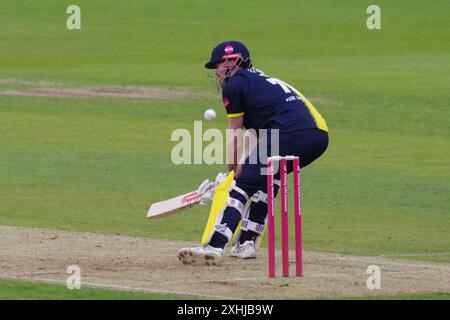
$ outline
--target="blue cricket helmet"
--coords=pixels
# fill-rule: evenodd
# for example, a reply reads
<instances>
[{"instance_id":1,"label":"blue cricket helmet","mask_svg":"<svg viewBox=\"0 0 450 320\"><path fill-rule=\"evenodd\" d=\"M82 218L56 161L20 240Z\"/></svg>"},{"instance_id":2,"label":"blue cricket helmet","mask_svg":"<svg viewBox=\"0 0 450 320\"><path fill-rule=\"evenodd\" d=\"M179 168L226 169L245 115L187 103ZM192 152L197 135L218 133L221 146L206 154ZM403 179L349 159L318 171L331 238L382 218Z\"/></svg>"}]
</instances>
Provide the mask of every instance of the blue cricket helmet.
<instances>
[{"instance_id":1,"label":"blue cricket helmet","mask_svg":"<svg viewBox=\"0 0 450 320\"><path fill-rule=\"evenodd\" d=\"M205 64L205 68L211 69L215 69L217 64L226 60L227 59L236 59L241 58L244 63L248 66L251 64L250 55L249 51L246 46L242 43L237 41L226 41L217 45L212 51L210 60Z\"/></svg>"}]
</instances>

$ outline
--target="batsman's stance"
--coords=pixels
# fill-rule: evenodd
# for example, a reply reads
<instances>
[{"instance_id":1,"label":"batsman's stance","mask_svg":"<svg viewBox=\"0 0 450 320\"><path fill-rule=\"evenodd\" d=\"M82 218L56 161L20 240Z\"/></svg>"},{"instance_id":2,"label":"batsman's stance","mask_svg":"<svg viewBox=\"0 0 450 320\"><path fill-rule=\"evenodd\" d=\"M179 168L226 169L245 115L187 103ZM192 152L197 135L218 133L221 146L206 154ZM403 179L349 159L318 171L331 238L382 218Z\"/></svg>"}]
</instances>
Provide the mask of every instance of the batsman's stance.
<instances>
[{"instance_id":1,"label":"batsman's stance","mask_svg":"<svg viewBox=\"0 0 450 320\"><path fill-rule=\"evenodd\" d=\"M323 154L328 147L328 128L324 119L309 101L296 89L283 81L268 76L258 69L253 68L249 52L245 45L237 41L226 41L216 46L212 51L211 58L204 66L209 69L214 69L215 77L222 90L223 102L228 116L229 130L238 131L253 129L258 136L258 146L252 151L270 156L281 155L294 155L300 157L301 167L305 167ZM267 157L257 157L257 162L251 161L253 153L248 154L244 162L236 159L240 139L232 139L232 143L227 143L227 155L232 155L232 161L228 160L228 174L219 174L215 181L205 180L197 191L203 195L203 203L212 202L211 211L200 246L181 249L178 253L179 260L185 264L201 264L214 265L220 263L225 245L233 238L233 245L231 249L231 256L239 258L254 258L267 221L267 195L266 176L261 169L265 168ZM279 190L279 169L274 177L275 185L274 196ZM278 134L277 149L270 137ZM267 129L267 138L259 135L260 129ZM258 147L266 148L265 152L257 151ZM292 170L292 163L287 168L289 174Z\"/></svg>"}]
</instances>

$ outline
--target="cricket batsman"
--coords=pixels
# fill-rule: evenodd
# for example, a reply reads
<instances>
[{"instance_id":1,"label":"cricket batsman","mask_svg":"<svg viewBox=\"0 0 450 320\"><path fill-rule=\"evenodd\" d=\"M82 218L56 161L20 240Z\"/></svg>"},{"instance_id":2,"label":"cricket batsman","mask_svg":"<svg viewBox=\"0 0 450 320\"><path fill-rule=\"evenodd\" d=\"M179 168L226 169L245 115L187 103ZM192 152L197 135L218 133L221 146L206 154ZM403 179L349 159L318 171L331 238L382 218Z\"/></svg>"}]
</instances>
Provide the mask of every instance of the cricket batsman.
<instances>
[{"instance_id":1,"label":"cricket batsman","mask_svg":"<svg viewBox=\"0 0 450 320\"><path fill-rule=\"evenodd\" d=\"M222 96L228 119L228 126L232 133L252 129L257 135L257 147L249 154L244 156L245 161L239 161L236 156L240 147L240 139L232 139L227 144L227 154L232 156L227 160L228 174L219 174L215 181L205 180L197 191L203 195L203 203L212 202L212 208L200 246L181 249L178 253L179 260L185 264L215 265L220 263L226 244L233 238L231 256L244 259L256 257L257 249L267 222L267 194L266 175L262 173L266 165L268 156L283 156L290 155L299 156L301 167L307 166L324 153L328 145L328 128L324 119L311 103L295 88L279 79L268 76L253 67L249 51L243 43L236 41L227 41L217 45L212 51L210 60L205 64L206 69L214 69L214 75L222 91ZM274 195L277 195L280 185L279 171L274 176ZM254 152L258 152L257 161L250 161ZM288 175L292 170L292 162L287 167ZM257 148L265 148L264 152L260 152ZM266 157L258 156L265 153ZM277 140L272 139L276 134Z\"/></svg>"}]
</instances>

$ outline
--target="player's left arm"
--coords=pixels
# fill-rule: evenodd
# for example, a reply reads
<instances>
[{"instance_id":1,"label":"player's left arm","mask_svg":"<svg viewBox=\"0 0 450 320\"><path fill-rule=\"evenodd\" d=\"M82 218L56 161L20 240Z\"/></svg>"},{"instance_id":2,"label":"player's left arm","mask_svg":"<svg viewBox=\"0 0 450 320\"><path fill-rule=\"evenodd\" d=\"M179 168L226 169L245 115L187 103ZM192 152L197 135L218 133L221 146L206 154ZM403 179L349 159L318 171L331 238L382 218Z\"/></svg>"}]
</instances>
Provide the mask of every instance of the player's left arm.
<instances>
[{"instance_id":1,"label":"player's left arm","mask_svg":"<svg viewBox=\"0 0 450 320\"><path fill-rule=\"evenodd\" d=\"M241 167L240 161L242 152L243 134L243 115L238 117L233 117L228 119L228 135L227 152L227 163L228 171L230 172L233 170L235 173L235 177L238 177L240 173Z\"/></svg>"},{"instance_id":2,"label":"player's left arm","mask_svg":"<svg viewBox=\"0 0 450 320\"><path fill-rule=\"evenodd\" d=\"M227 82L222 91L224 106L226 110L228 118L227 143L226 151L227 161L227 167L229 172L234 171L235 173L235 178L239 176L240 165L238 166L242 155L244 118L245 112L244 93L244 89L247 79L241 74L237 74Z\"/></svg>"}]
</instances>

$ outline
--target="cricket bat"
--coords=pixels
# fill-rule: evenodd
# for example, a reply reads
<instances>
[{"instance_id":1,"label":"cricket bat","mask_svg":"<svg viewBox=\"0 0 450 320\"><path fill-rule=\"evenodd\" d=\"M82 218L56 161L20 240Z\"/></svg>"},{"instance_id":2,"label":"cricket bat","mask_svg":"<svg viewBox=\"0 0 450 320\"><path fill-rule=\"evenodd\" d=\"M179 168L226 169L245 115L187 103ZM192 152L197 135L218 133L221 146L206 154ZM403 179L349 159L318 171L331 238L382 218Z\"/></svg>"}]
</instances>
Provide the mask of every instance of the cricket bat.
<instances>
[{"instance_id":1,"label":"cricket bat","mask_svg":"<svg viewBox=\"0 0 450 320\"><path fill-rule=\"evenodd\" d=\"M147 214L147 218L151 219L154 218L158 218L172 215L189 208L199 205L201 200L202 195L195 191L182 195L163 201L152 204Z\"/></svg>"}]
</instances>

